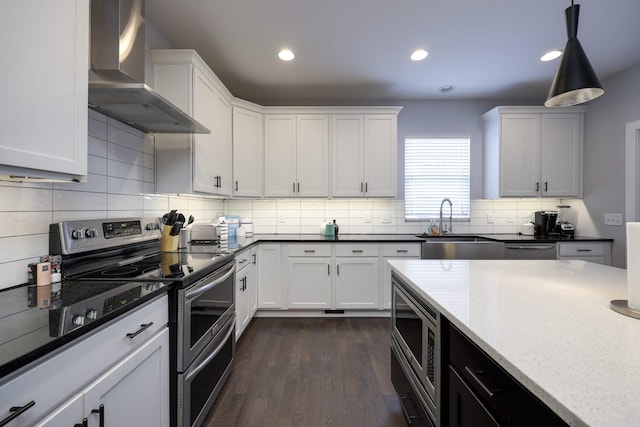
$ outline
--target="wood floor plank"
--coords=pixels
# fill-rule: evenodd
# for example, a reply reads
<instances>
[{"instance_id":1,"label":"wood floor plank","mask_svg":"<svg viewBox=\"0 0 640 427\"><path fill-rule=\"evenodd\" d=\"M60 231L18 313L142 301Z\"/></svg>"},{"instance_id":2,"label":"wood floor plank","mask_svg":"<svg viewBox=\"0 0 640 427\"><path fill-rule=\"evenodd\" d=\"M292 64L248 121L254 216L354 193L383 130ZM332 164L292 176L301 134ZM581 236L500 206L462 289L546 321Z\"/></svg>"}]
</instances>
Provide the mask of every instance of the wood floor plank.
<instances>
[{"instance_id":1,"label":"wood floor plank","mask_svg":"<svg viewBox=\"0 0 640 427\"><path fill-rule=\"evenodd\" d=\"M264 426L301 427L347 426L352 427L406 427L401 408L390 380L389 356L390 318L255 318L237 343L234 370L203 425L207 427L260 427Z\"/></svg>"}]
</instances>

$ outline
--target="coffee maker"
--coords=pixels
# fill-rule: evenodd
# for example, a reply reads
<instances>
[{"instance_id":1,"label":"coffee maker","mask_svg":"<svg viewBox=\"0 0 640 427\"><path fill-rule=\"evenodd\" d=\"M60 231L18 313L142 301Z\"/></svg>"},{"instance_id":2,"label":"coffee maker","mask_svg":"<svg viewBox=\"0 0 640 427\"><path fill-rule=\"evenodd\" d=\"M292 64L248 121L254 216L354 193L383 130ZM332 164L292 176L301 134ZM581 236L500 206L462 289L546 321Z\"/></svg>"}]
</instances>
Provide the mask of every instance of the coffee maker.
<instances>
[{"instance_id":1,"label":"coffee maker","mask_svg":"<svg viewBox=\"0 0 640 427\"><path fill-rule=\"evenodd\" d=\"M558 211L536 211L534 218L534 230L536 235L541 236L547 236L556 233L556 222L558 215Z\"/></svg>"}]
</instances>

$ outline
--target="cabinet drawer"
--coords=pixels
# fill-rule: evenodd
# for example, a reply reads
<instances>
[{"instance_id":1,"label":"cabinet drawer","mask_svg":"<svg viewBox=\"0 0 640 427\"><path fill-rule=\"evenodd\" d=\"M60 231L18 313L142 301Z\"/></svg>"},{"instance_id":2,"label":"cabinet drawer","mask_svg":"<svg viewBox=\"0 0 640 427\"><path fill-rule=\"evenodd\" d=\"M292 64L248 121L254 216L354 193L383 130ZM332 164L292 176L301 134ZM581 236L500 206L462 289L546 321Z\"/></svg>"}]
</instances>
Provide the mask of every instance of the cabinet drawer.
<instances>
[{"instance_id":1,"label":"cabinet drawer","mask_svg":"<svg viewBox=\"0 0 640 427\"><path fill-rule=\"evenodd\" d=\"M238 271L247 266L251 263L251 255L250 250L245 250L235 255L236 270Z\"/></svg>"},{"instance_id":2,"label":"cabinet drawer","mask_svg":"<svg viewBox=\"0 0 640 427\"><path fill-rule=\"evenodd\" d=\"M331 257L331 244L309 244L311 245L303 244L301 245L295 244L293 245L289 245L288 249L289 251L289 256L314 256Z\"/></svg>"},{"instance_id":3,"label":"cabinet drawer","mask_svg":"<svg viewBox=\"0 0 640 427\"><path fill-rule=\"evenodd\" d=\"M564 422L543 403L516 380L499 366L485 353L454 327L449 325L449 362L451 366L469 388L475 397L482 403L501 425L518 426L567 426Z\"/></svg>"},{"instance_id":4,"label":"cabinet drawer","mask_svg":"<svg viewBox=\"0 0 640 427\"><path fill-rule=\"evenodd\" d=\"M414 244L387 244L383 245L383 257L420 257L420 243Z\"/></svg>"},{"instance_id":5,"label":"cabinet drawer","mask_svg":"<svg viewBox=\"0 0 640 427\"><path fill-rule=\"evenodd\" d=\"M336 244L336 257L356 257L360 256L371 257L377 257L379 254L379 250L378 245L374 244Z\"/></svg>"},{"instance_id":6,"label":"cabinet drawer","mask_svg":"<svg viewBox=\"0 0 640 427\"><path fill-rule=\"evenodd\" d=\"M558 243L558 257L580 257L603 256L605 251L605 244L601 243Z\"/></svg>"},{"instance_id":7,"label":"cabinet drawer","mask_svg":"<svg viewBox=\"0 0 640 427\"><path fill-rule=\"evenodd\" d=\"M27 426L50 412L87 384L145 341L166 327L168 319L168 297L164 296L141 307L120 319L107 324L96 332L78 340L68 347L57 353L34 363L32 368L20 375L0 385L0 419L8 416L10 407L24 405L33 400L36 404L9 425L14 426ZM125 334L136 332L142 325L153 321L152 325L134 338L128 338Z\"/></svg>"}]
</instances>

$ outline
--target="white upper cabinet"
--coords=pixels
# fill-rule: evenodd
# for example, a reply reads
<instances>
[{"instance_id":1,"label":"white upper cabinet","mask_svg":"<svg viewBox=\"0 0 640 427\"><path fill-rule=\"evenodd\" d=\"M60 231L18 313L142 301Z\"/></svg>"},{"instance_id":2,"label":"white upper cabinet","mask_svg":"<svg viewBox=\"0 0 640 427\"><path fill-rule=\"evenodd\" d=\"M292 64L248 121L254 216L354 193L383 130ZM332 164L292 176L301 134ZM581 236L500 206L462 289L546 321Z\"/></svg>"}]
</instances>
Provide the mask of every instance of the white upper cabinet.
<instances>
[{"instance_id":1,"label":"white upper cabinet","mask_svg":"<svg viewBox=\"0 0 640 427\"><path fill-rule=\"evenodd\" d=\"M331 120L332 166L332 188L331 195L335 197L395 197L397 192L397 113L392 114L333 115Z\"/></svg>"},{"instance_id":2,"label":"white upper cabinet","mask_svg":"<svg viewBox=\"0 0 640 427\"><path fill-rule=\"evenodd\" d=\"M264 120L262 114L245 108L233 106L233 195L237 197L260 197L263 193L264 136Z\"/></svg>"},{"instance_id":3,"label":"white upper cabinet","mask_svg":"<svg viewBox=\"0 0 640 427\"><path fill-rule=\"evenodd\" d=\"M156 192L161 193L204 193L222 196L230 196L233 190L232 163L232 114L231 95L194 50L151 50L151 56L154 67L154 87L159 93L209 129L211 134L159 134L155 135L156 147Z\"/></svg>"},{"instance_id":4,"label":"white upper cabinet","mask_svg":"<svg viewBox=\"0 0 640 427\"><path fill-rule=\"evenodd\" d=\"M265 197L325 197L329 195L329 137L328 116L323 114L306 114L302 115L288 114L266 114L265 119Z\"/></svg>"},{"instance_id":5,"label":"white upper cabinet","mask_svg":"<svg viewBox=\"0 0 640 427\"><path fill-rule=\"evenodd\" d=\"M543 107L497 107L482 116L484 123L484 173L485 197L582 197L582 171L583 121L584 107L566 107L554 109Z\"/></svg>"},{"instance_id":6,"label":"white upper cabinet","mask_svg":"<svg viewBox=\"0 0 640 427\"><path fill-rule=\"evenodd\" d=\"M0 176L29 177L44 179L86 180L87 168L87 151L89 40L89 2L82 0L29 0L4 3L0 15L0 34L5 42L3 48L3 66L0 72L0 87L3 100L0 111Z\"/></svg>"}]
</instances>

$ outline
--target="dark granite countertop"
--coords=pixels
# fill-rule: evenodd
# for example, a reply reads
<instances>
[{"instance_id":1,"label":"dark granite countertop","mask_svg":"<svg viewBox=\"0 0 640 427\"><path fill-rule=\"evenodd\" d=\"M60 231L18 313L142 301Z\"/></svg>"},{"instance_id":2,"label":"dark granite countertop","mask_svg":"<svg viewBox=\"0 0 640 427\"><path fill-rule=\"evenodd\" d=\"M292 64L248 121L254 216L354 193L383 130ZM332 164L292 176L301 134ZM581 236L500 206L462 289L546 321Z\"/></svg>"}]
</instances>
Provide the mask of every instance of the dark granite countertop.
<instances>
[{"instance_id":1,"label":"dark granite countertop","mask_svg":"<svg viewBox=\"0 0 640 427\"><path fill-rule=\"evenodd\" d=\"M45 286L21 285L0 291L0 381L7 375L91 332L102 325L106 324L136 307L166 293L168 289L167 284L155 282L140 284L141 289L132 294L132 289L128 287L127 303L114 308L108 313L73 330L65 331L62 326L68 302L73 302L79 299L90 298L103 292L118 292L111 284L103 286L97 283L84 287L77 282L64 281ZM119 304L123 304L121 298Z\"/></svg>"}]
</instances>

